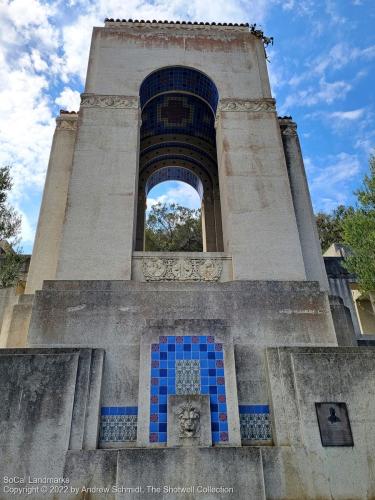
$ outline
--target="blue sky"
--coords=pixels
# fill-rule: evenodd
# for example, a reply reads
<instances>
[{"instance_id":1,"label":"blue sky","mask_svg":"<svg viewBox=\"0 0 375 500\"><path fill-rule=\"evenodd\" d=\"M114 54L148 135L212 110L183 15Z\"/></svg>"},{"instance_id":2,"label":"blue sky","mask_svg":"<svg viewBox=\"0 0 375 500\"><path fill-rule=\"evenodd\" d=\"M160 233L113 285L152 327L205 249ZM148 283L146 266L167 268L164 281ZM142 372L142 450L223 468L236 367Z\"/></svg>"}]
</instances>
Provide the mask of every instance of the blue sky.
<instances>
[{"instance_id":1,"label":"blue sky","mask_svg":"<svg viewBox=\"0 0 375 500\"><path fill-rule=\"evenodd\" d=\"M14 184L10 200L23 216L22 245L25 252L31 252L33 243L54 127L54 118L60 109L78 110L79 94L83 89L92 25L101 26L105 17L234 22L247 22L260 24L267 35L275 37L275 44L269 51L269 69L272 88L280 115L291 114L297 123L315 211L331 210L341 203L354 203L353 191L359 186L368 168L368 157L375 145L375 0L218 0L211 2L200 0L157 0L151 1L129 0L0 0L0 165L11 164ZM152 200L177 201L188 206L197 206L198 198L188 185L164 183L154 188L150 194Z\"/></svg>"}]
</instances>

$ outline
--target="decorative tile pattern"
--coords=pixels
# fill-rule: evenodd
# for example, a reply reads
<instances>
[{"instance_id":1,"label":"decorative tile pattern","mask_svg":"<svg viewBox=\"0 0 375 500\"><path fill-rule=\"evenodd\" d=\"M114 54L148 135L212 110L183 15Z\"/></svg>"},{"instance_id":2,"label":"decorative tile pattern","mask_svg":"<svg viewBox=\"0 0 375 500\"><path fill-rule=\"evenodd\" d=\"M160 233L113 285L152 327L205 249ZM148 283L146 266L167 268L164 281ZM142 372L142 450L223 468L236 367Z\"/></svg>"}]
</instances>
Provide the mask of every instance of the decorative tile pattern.
<instances>
[{"instance_id":1,"label":"decorative tile pattern","mask_svg":"<svg viewBox=\"0 0 375 500\"><path fill-rule=\"evenodd\" d=\"M158 344L151 344L151 383L150 406L150 432L149 441L155 443L167 443L167 407L169 395L186 394L178 391L195 390L194 394L209 394L210 400L212 439L213 443L228 442L228 429L224 366L224 356L222 343L215 343L214 336L160 336Z\"/></svg>"},{"instance_id":2,"label":"decorative tile pattern","mask_svg":"<svg viewBox=\"0 0 375 500\"><path fill-rule=\"evenodd\" d=\"M193 69L178 66L161 69L153 73L146 78L142 84L140 90L140 98L142 107L153 97L164 92L176 91L180 90L193 93L197 95L209 103L215 113L218 101L218 92L213 82L205 75Z\"/></svg>"},{"instance_id":3,"label":"decorative tile pattern","mask_svg":"<svg viewBox=\"0 0 375 500\"><path fill-rule=\"evenodd\" d=\"M270 441L272 438L272 432L269 417L269 405L239 405L241 438L247 441Z\"/></svg>"},{"instance_id":4,"label":"decorative tile pattern","mask_svg":"<svg viewBox=\"0 0 375 500\"><path fill-rule=\"evenodd\" d=\"M200 364L199 360L176 360L176 394L179 395L200 394Z\"/></svg>"},{"instance_id":5,"label":"decorative tile pattern","mask_svg":"<svg viewBox=\"0 0 375 500\"><path fill-rule=\"evenodd\" d=\"M138 407L102 407L101 410L100 439L103 442L129 442L136 441L137 433L137 421Z\"/></svg>"}]
</instances>

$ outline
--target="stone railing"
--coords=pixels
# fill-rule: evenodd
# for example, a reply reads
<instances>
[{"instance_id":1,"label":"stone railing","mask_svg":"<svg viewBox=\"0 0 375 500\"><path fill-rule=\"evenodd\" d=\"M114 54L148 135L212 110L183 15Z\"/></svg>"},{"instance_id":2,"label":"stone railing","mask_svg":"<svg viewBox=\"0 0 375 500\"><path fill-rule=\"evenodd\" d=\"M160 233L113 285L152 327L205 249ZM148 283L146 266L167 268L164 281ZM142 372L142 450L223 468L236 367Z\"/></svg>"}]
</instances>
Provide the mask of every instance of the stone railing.
<instances>
[{"instance_id":1,"label":"stone railing","mask_svg":"<svg viewBox=\"0 0 375 500\"><path fill-rule=\"evenodd\" d=\"M230 281L232 278L232 264L231 257L225 254L213 252L208 253L196 252L134 252L132 263L132 279L136 281L161 282L171 281L186 282L207 282Z\"/></svg>"}]
</instances>

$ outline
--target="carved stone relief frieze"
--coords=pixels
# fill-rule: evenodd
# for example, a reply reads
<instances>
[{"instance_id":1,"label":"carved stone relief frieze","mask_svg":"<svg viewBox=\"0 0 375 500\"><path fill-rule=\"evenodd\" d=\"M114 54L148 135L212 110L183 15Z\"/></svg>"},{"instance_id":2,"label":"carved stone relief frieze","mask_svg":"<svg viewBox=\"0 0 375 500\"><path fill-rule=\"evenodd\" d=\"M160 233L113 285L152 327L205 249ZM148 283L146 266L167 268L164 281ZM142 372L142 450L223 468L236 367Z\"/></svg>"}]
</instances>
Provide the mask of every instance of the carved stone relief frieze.
<instances>
[{"instance_id":1,"label":"carved stone relief frieze","mask_svg":"<svg viewBox=\"0 0 375 500\"><path fill-rule=\"evenodd\" d=\"M132 96L110 95L81 94L81 107L88 107L111 108L115 108L138 109L138 97Z\"/></svg>"},{"instance_id":2,"label":"carved stone relief frieze","mask_svg":"<svg viewBox=\"0 0 375 500\"><path fill-rule=\"evenodd\" d=\"M207 258L191 258L183 257L179 258L157 257L144 257L142 264L142 269L146 281L218 281L221 276L223 265L221 259Z\"/></svg>"},{"instance_id":3,"label":"carved stone relief frieze","mask_svg":"<svg viewBox=\"0 0 375 500\"><path fill-rule=\"evenodd\" d=\"M223 111L256 112L275 112L275 100L271 98L266 98L264 99L247 100L245 99L227 99L221 100L219 106L219 111Z\"/></svg>"}]
</instances>

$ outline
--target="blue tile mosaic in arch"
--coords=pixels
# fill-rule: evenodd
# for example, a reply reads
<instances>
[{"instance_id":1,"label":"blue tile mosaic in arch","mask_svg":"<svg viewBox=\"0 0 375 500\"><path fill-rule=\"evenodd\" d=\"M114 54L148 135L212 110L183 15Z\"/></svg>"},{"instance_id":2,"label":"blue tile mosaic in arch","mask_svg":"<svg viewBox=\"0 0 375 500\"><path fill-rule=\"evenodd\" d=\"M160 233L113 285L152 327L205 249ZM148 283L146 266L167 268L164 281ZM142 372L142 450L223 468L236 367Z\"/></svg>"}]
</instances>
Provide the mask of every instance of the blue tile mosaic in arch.
<instances>
[{"instance_id":1,"label":"blue tile mosaic in arch","mask_svg":"<svg viewBox=\"0 0 375 500\"><path fill-rule=\"evenodd\" d=\"M138 407L102 407L101 410L100 435L100 441L105 442L129 442L136 441L137 433L137 425Z\"/></svg>"},{"instance_id":2,"label":"blue tile mosaic in arch","mask_svg":"<svg viewBox=\"0 0 375 500\"><path fill-rule=\"evenodd\" d=\"M269 416L269 405L239 405L240 423L241 439L248 441L268 441L272 440L272 431Z\"/></svg>"},{"instance_id":3,"label":"blue tile mosaic in arch","mask_svg":"<svg viewBox=\"0 0 375 500\"><path fill-rule=\"evenodd\" d=\"M212 439L213 443L228 442L227 406L226 399L223 348L222 344L215 342L214 336L160 336L159 343L151 344L151 383L150 406L150 442L167 443L167 412L168 396L185 393L189 394L196 393L209 395L210 399ZM199 368L199 382L197 376Z\"/></svg>"},{"instance_id":4,"label":"blue tile mosaic in arch","mask_svg":"<svg viewBox=\"0 0 375 500\"><path fill-rule=\"evenodd\" d=\"M172 91L170 90L189 92L197 95L206 101L215 113L218 102L218 92L214 83L204 74L194 69L177 66L160 69L153 73L146 78L142 84L140 90L140 99L142 108L152 97L161 93Z\"/></svg>"}]
</instances>

